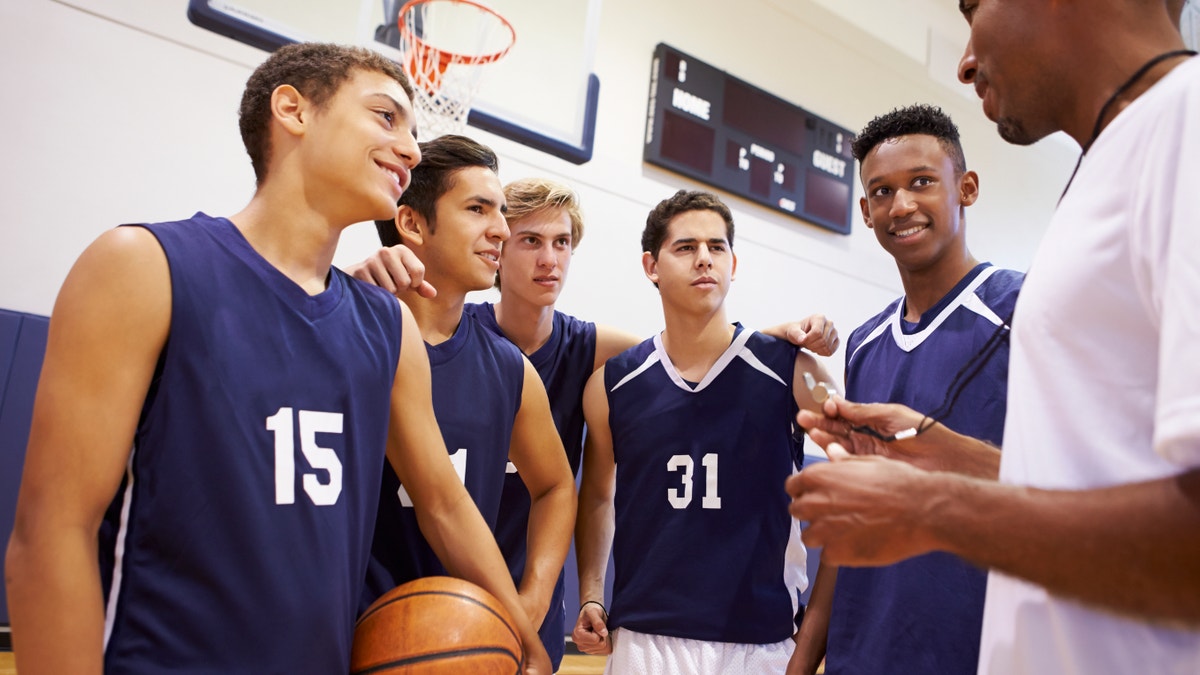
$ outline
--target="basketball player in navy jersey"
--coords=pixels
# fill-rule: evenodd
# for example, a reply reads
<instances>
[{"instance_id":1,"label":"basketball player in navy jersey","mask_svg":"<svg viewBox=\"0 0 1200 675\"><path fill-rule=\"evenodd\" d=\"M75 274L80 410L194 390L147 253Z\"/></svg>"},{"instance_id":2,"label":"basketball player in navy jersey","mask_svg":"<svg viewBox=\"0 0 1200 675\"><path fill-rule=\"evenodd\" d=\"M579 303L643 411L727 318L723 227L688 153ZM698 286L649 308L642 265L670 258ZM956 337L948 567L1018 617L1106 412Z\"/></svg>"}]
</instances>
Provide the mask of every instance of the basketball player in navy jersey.
<instances>
[{"instance_id":1,"label":"basketball player in navy jersey","mask_svg":"<svg viewBox=\"0 0 1200 675\"><path fill-rule=\"evenodd\" d=\"M536 368L549 397L553 416L573 473L578 473L584 436L583 391L589 376L608 359L640 342L635 336L609 326L589 322L554 309L566 282L573 254L583 236L584 226L578 195L567 186L543 178L528 178L510 182L504 189L507 206L506 217L512 237L502 246L496 284L502 298L496 303L465 304L464 311L486 327L516 344ZM524 577L529 496L520 476L509 467L495 535L515 580ZM418 292L431 291L423 265L402 245L382 249L365 262L346 270L361 279L392 289L405 288ZM831 356L838 343L837 330L823 315L813 315L798 321L777 326L763 332L795 343L823 356ZM539 633L557 670L563 656L566 625L564 580L561 575Z\"/></svg>"},{"instance_id":2,"label":"basketball player in navy jersey","mask_svg":"<svg viewBox=\"0 0 1200 675\"><path fill-rule=\"evenodd\" d=\"M1195 189L1200 183L1200 61L1178 33L1180 1L1116 0L1083 3L1012 0L963 0L959 6L971 29L958 76L981 96L983 111L1006 141L1024 146L1060 130L1080 144L1082 154L1051 219L1021 291L1012 325L1006 420L998 481L921 468L883 456L859 456L858 452L952 455L984 444L898 404L857 404L834 397L823 406L827 417L802 412L799 421L833 459L788 480L792 514L810 522L805 538L824 545L824 558L843 565L884 565L939 549L989 568L978 673L1200 673L1200 359L1196 359L1200 333L1196 310L1200 303L1200 214L1195 207ZM865 426L886 439L907 428L918 434L887 442L853 430Z\"/></svg>"},{"instance_id":3,"label":"basketball player in navy jersey","mask_svg":"<svg viewBox=\"0 0 1200 675\"><path fill-rule=\"evenodd\" d=\"M329 265L341 230L351 223L390 216L418 161L408 80L393 63L367 50L305 43L279 49L253 73L244 94L239 124L258 182L248 207L227 219L199 214L180 222L118 228L103 235L81 256L64 284L54 310L6 569L17 662L22 673L346 672L385 456L410 489L434 548L455 573L491 589L512 609L527 649L528 671L547 673L548 662L485 524L454 473L432 416L428 364L412 314L392 297L350 279Z\"/></svg>"},{"instance_id":4,"label":"basketball player in navy jersey","mask_svg":"<svg viewBox=\"0 0 1200 675\"><path fill-rule=\"evenodd\" d=\"M638 342L632 335L555 311L554 304L565 283L573 252L583 235L583 220L578 198L572 189L545 179L530 178L506 184L504 191L508 209L505 215L512 236L502 247L496 282L502 296L498 304L468 304L465 310L496 335L506 338L525 353L538 372L551 401L552 414L573 475L577 473L582 452L584 421L581 403L584 386L595 368L608 358ZM495 536L515 581L525 576L527 550L525 533L530 511L530 499L519 472L507 474ZM564 568L559 568L548 610L539 631L556 670L564 655L566 634Z\"/></svg>"},{"instance_id":5,"label":"basketball player in navy jersey","mask_svg":"<svg viewBox=\"0 0 1200 675\"><path fill-rule=\"evenodd\" d=\"M681 190L651 211L642 239L644 273L660 290L666 327L662 333L609 360L589 381L583 400L588 427L577 540L582 608L573 636L582 651L594 654L610 653L606 673L783 673L793 652L799 596L806 586L805 553L797 524L774 510L788 502L778 483L800 467L803 452L792 422L799 407L818 409L803 376L830 381L815 359L787 342L765 336L727 321L724 302L736 269L731 212L714 194ZM616 561L611 606L604 607L604 575L610 544Z\"/></svg>"},{"instance_id":6,"label":"basketball player in navy jersey","mask_svg":"<svg viewBox=\"0 0 1200 675\"><path fill-rule=\"evenodd\" d=\"M852 143L866 195L859 201L865 223L896 262L905 294L850 334L846 363L846 396L853 401L899 403L931 413L953 398L952 405L935 414L946 426L1000 446L1006 410L1008 341L993 338L1005 331L1025 275L978 262L967 248L965 209L976 201L979 187L977 173L967 170L957 128L939 108L916 104L873 119ZM939 551L881 568L839 568L821 564L801 629L796 658L798 670L814 674L824 655L826 673L928 672L933 673L976 673L987 572L950 554ZM978 452L945 457L934 466L929 457L905 458L941 470L956 470L995 479L999 466L999 451L989 446L973 446ZM975 362L981 367L973 377L956 379L956 374ZM979 356L991 339L997 347L986 356Z\"/></svg>"},{"instance_id":7,"label":"basketball player in navy jersey","mask_svg":"<svg viewBox=\"0 0 1200 675\"><path fill-rule=\"evenodd\" d=\"M504 194L497 176L498 162L492 150L464 136L446 135L421 145L422 164L412 172L413 181L401 199L396 219L376 223L385 246L403 242L424 265L425 279L439 290L433 298L408 290L399 295L410 305L428 349L432 374L434 410L447 446L467 488L491 528L496 526L509 458L520 473L523 488L530 497L529 518L521 536L529 541L529 562L519 583L524 609L536 626L546 614L569 545L575 513L575 484L554 425L545 391L534 367L510 341L482 327L472 316L462 313L466 293L490 287L499 264L500 247L509 237ZM402 481L386 468L363 607L399 583L444 572L423 539Z\"/></svg>"}]
</instances>

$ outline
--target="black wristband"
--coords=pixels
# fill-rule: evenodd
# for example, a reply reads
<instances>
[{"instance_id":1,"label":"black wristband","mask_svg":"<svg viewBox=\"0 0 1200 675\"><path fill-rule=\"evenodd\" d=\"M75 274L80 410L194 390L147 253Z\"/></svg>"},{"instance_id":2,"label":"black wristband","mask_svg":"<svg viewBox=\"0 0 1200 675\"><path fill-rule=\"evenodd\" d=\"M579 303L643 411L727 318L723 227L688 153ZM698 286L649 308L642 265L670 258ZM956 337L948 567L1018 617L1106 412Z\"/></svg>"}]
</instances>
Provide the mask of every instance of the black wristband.
<instances>
[{"instance_id":1,"label":"black wristband","mask_svg":"<svg viewBox=\"0 0 1200 675\"><path fill-rule=\"evenodd\" d=\"M608 614L606 609L602 603L598 601L593 600L589 600L582 603L580 609L581 614L583 610L588 604L595 604L600 607L603 614L605 620L607 621Z\"/></svg>"}]
</instances>

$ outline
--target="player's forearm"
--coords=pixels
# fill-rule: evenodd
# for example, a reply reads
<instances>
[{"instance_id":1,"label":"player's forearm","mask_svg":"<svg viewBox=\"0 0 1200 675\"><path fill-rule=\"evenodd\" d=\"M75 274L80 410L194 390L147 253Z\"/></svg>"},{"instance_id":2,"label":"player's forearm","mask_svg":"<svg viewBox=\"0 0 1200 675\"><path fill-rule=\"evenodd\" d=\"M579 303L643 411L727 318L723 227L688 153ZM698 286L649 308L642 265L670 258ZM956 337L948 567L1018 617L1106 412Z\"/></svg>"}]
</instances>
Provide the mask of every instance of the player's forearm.
<instances>
[{"instance_id":1,"label":"player's forearm","mask_svg":"<svg viewBox=\"0 0 1200 675\"><path fill-rule=\"evenodd\" d=\"M418 522L423 536L451 574L480 585L508 605L515 595L515 589L493 535L465 489L454 499L443 502L435 508L417 509Z\"/></svg>"},{"instance_id":2,"label":"player's forearm","mask_svg":"<svg viewBox=\"0 0 1200 675\"><path fill-rule=\"evenodd\" d=\"M930 479L944 483L929 493L944 495L930 498L925 524L944 549L980 564L1045 587L1053 593L1135 616L1200 624L1200 493L1200 469L1171 478L1086 491L1049 491L934 475Z\"/></svg>"},{"instance_id":3,"label":"player's forearm","mask_svg":"<svg viewBox=\"0 0 1200 675\"><path fill-rule=\"evenodd\" d=\"M946 429L947 432L954 435L954 441L938 445L948 450L936 458L936 470L947 471L985 480L997 480L999 476L1001 450L986 442L956 433Z\"/></svg>"},{"instance_id":4,"label":"player's forearm","mask_svg":"<svg viewBox=\"0 0 1200 675\"><path fill-rule=\"evenodd\" d=\"M614 529L614 513L611 501L601 498L597 499L587 494L586 485L580 496L580 508L575 537L577 564L579 579L579 593L581 602L592 600L604 603L605 577Z\"/></svg>"},{"instance_id":5,"label":"player's forearm","mask_svg":"<svg viewBox=\"0 0 1200 675\"><path fill-rule=\"evenodd\" d=\"M523 643L529 650L532 639L540 647L540 639L524 608L492 533L464 488L458 497L440 504L438 508L417 510L418 522L423 535L450 574L471 582L485 589L499 600L514 618Z\"/></svg>"},{"instance_id":6,"label":"player's forearm","mask_svg":"<svg viewBox=\"0 0 1200 675\"><path fill-rule=\"evenodd\" d=\"M576 496L573 481L567 481L532 499L528 524L528 548L525 568L519 592L541 610L534 615L539 621L546 613L566 557L575 523Z\"/></svg>"},{"instance_id":7,"label":"player's forearm","mask_svg":"<svg viewBox=\"0 0 1200 675\"><path fill-rule=\"evenodd\" d=\"M94 538L80 535L57 537L45 532L32 533L20 525L19 519L8 546L5 567L5 578L16 661L22 675L69 673L101 674L103 655L103 609Z\"/></svg>"},{"instance_id":8,"label":"player's forearm","mask_svg":"<svg viewBox=\"0 0 1200 675\"><path fill-rule=\"evenodd\" d=\"M792 664L799 667L799 672L809 675L815 674L826 653L828 628L838 568L821 564L813 582L812 590L802 623L795 637L796 654Z\"/></svg>"}]
</instances>

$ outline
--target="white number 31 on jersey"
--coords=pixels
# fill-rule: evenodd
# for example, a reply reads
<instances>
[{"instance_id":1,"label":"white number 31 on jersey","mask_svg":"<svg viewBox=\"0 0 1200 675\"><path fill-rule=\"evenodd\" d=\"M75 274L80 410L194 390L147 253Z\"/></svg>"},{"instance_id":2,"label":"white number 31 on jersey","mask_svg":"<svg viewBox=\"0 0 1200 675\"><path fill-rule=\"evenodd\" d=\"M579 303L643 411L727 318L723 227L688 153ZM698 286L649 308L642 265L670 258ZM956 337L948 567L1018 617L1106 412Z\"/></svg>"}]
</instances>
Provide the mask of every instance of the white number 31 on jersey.
<instances>
[{"instance_id":1,"label":"white number 31 on jersey","mask_svg":"<svg viewBox=\"0 0 1200 675\"><path fill-rule=\"evenodd\" d=\"M694 461L689 455L674 455L667 461L667 470L672 473L682 472L682 488L668 488L667 493L667 498L672 507L676 509L684 509L691 503L694 466ZM721 509L721 500L718 490L718 456L715 452L703 455L702 462L705 475L705 492L701 502L702 509Z\"/></svg>"}]
</instances>

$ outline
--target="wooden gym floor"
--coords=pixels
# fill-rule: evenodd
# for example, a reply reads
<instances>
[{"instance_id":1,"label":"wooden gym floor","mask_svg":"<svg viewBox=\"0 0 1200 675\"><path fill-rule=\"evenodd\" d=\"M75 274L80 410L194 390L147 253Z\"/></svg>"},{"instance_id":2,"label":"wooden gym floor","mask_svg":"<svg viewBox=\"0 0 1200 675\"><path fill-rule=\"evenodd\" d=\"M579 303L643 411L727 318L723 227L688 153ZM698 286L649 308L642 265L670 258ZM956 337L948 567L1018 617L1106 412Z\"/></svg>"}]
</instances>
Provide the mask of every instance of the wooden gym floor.
<instances>
[{"instance_id":1,"label":"wooden gym floor","mask_svg":"<svg viewBox=\"0 0 1200 675\"><path fill-rule=\"evenodd\" d=\"M566 654L560 668L557 672L560 675L603 675L606 660L605 657L576 654ZM4 671L0 670L0 675L7 675Z\"/></svg>"}]
</instances>

